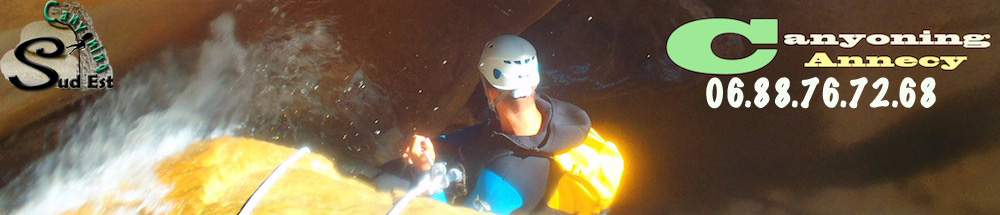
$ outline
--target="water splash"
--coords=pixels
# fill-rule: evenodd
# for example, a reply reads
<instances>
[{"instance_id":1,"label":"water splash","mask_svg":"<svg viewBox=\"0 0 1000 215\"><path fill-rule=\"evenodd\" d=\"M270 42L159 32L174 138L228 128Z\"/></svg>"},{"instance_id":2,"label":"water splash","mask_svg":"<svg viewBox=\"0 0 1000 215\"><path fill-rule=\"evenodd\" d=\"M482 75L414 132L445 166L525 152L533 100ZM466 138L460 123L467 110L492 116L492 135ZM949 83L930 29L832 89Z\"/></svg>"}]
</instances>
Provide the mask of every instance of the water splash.
<instances>
[{"instance_id":1,"label":"water splash","mask_svg":"<svg viewBox=\"0 0 1000 215\"><path fill-rule=\"evenodd\" d=\"M188 144L215 137L241 134L248 135L281 122L277 120L291 108L301 108L308 113L328 116L337 110L322 109L328 106L315 98L338 90L328 90L318 82L325 77L334 74L318 72L326 60L337 58L338 42L326 30L324 21L314 21L276 29L268 40L245 46L235 38L235 18L230 14L224 14L211 23L212 36L195 49L163 52L158 60L141 65L119 82L118 87L99 98L66 123L60 132L62 146L33 164L0 192L0 214L56 214L77 209L97 202L114 203L94 206L103 214L169 213L173 206L164 199L172 187L159 183L155 170L158 162L184 149Z\"/></svg>"},{"instance_id":2,"label":"water splash","mask_svg":"<svg viewBox=\"0 0 1000 215\"><path fill-rule=\"evenodd\" d=\"M158 184L154 167L160 160L181 150L188 144L202 139L231 134L238 125L239 104L247 100L250 94L241 88L233 87L246 82L239 73L245 64L246 52L233 36L234 21L231 15L225 15L212 22L213 37L202 44L196 66L191 73L186 73L181 60L166 52L155 65L140 66L140 70L146 70L121 81L120 87L98 99L80 114L79 118L64 125L60 134L68 137L64 146L36 162L25 172L4 189L1 197L13 214L54 214L78 208L90 202L105 200L127 203L136 207L115 208L105 212L130 214L141 212L163 213L170 209L169 204L160 204L170 187Z\"/></svg>"}]
</instances>

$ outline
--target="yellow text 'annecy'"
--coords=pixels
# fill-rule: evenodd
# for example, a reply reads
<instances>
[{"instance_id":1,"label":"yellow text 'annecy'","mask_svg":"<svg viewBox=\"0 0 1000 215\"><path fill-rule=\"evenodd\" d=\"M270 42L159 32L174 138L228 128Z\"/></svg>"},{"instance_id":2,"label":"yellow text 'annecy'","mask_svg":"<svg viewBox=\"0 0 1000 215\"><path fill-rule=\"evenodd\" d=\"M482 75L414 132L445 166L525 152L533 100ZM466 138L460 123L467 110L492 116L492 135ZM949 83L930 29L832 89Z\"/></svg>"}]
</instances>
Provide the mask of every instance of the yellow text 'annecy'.
<instances>
[{"instance_id":1,"label":"yellow text 'annecy'","mask_svg":"<svg viewBox=\"0 0 1000 215\"><path fill-rule=\"evenodd\" d=\"M927 68L940 67L942 70L949 71L955 70L959 65L969 58L966 56L924 56L919 58L912 56L901 56L894 58L887 56L836 56L837 62L833 62L829 56L824 52L816 52L810 61L804 64L805 67L840 67L863 68L888 68L895 67L910 68L918 65Z\"/></svg>"}]
</instances>

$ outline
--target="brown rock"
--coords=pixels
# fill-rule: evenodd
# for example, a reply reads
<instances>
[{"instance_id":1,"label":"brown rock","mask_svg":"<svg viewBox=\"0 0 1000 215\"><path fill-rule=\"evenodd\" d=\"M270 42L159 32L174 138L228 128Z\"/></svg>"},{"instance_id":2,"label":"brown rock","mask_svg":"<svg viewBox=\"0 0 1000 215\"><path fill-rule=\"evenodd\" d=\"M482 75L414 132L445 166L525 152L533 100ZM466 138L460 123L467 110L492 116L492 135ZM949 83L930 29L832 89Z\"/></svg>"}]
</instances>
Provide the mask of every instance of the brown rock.
<instances>
[{"instance_id":1,"label":"brown rock","mask_svg":"<svg viewBox=\"0 0 1000 215\"><path fill-rule=\"evenodd\" d=\"M157 171L161 182L173 187L163 204L174 206L169 214L236 214L251 195L279 164L295 153L294 149L256 140L243 138L220 138L191 145L183 153L163 161ZM308 154L294 163L266 194L254 212L260 214L385 214L400 195L376 192L373 187L357 180L340 176L330 160L318 154ZM417 198L405 209L404 214L476 214L472 209L455 207L426 198ZM128 202L99 202L89 204L69 214L104 214L118 207L134 207L139 205Z\"/></svg>"}]
</instances>

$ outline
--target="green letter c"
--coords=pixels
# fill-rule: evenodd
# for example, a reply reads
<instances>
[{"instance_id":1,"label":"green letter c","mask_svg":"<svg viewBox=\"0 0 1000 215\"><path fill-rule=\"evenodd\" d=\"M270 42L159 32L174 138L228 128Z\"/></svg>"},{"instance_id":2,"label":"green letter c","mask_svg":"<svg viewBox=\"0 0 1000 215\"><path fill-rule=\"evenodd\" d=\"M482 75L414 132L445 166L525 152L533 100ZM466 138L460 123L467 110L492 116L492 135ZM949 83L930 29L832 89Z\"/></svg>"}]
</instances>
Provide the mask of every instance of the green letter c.
<instances>
[{"instance_id":1,"label":"green letter c","mask_svg":"<svg viewBox=\"0 0 1000 215\"><path fill-rule=\"evenodd\" d=\"M711 44L714 38L722 34L732 33L744 36L753 44L777 44L778 37L777 26L777 19L751 19L749 24L737 20L725 18L710 18L687 23L677 28L668 38L666 47L667 55L679 66L690 71L707 74L726 75L734 75L748 73L761 68L769 63L776 55L777 49L759 49L746 58L733 60L720 58L712 51Z\"/></svg>"},{"instance_id":2,"label":"green letter c","mask_svg":"<svg viewBox=\"0 0 1000 215\"><path fill-rule=\"evenodd\" d=\"M49 15L49 9L51 5L58 4L58 1L54 0L49 0L45 5L43 11L43 15L45 19L46 20L51 22L56 20L55 18L51 18Z\"/></svg>"}]
</instances>

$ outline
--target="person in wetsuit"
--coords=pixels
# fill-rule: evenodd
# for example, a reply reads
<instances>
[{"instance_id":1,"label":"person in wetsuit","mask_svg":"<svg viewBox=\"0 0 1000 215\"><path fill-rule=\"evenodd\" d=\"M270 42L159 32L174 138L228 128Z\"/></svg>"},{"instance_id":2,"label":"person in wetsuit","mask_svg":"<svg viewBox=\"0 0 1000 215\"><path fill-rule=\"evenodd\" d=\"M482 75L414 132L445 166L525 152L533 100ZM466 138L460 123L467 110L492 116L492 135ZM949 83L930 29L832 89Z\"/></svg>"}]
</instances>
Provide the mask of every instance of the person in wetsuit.
<instances>
[{"instance_id":1,"label":"person in wetsuit","mask_svg":"<svg viewBox=\"0 0 1000 215\"><path fill-rule=\"evenodd\" d=\"M539 68L536 50L526 39L512 35L500 35L485 44L478 70L483 74L482 82L493 117L478 125L467 127L432 140L423 136L415 135L412 143L405 151L402 158L383 165L383 172L375 177L374 182L381 190L405 188L411 185L419 175L428 170L434 162L445 161L451 166L465 169L466 178L464 186L456 186L448 192L432 194L433 198L454 204L458 204L482 211L500 214L521 213L557 213L546 206L547 199L562 173L551 158L553 154L568 150L581 144L587 136L590 126L590 119L585 111L574 105L534 91L539 83Z\"/></svg>"}]
</instances>

